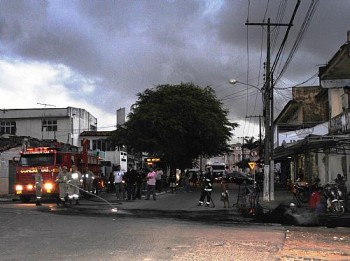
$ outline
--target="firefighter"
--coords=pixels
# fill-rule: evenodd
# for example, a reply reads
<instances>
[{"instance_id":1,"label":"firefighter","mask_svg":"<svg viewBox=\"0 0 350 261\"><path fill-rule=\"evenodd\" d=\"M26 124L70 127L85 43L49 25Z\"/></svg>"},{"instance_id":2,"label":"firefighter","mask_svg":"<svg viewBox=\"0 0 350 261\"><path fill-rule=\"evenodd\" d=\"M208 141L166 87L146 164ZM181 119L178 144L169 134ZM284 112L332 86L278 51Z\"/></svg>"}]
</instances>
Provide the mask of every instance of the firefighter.
<instances>
[{"instance_id":1,"label":"firefighter","mask_svg":"<svg viewBox=\"0 0 350 261\"><path fill-rule=\"evenodd\" d=\"M93 191L93 182L96 177L92 171L90 171L88 167L86 167L85 174L83 174L83 178L85 179L85 190L88 192L92 193Z\"/></svg>"},{"instance_id":2,"label":"firefighter","mask_svg":"<svg viewBox=\"0 0 350 261\"><path fill-rule=\"evenodd\" d=\"M41 204L42 189L43 179L41 171L41 169L37 169L37 171L35 175L35 182L36 198L36 206L40 206Z\"/></svg>"},{"instance_id":3,"label":"firefighter","mask_svg":"<svg viewBox=\"0 0 350 261\"><path fill-rule=\"evenodd\" d=\"M205 175L204 176L202 182L202 190L198 205L198 206L202 206L204 204L204 200L206 196L207 197L206 206L209 207L210 205L211 197L211 193L212 189L213 179L210 166L207 166Z\"/></svg>"},{"instance_id":4,"label":"firefighter","mask_svg":"<svg viewBox=\"0 0 350 261\"><path fill-rule=\"evenodd\" d=\"M61 167L63 168L59 167L59 173L56 178L56 182L58 183L59 189L59 197L57 203L58 206L60 203L61 202L65 207L65 203L67 195L67 188L68 174L68 170L67 166L66 166Z\"/></svg>"},{"instance_id":5,"label":"firefighter","mask_svg":"<svg viewBox=\"0 0 350 261\"><path fill-rule=\"evenodd\" d=\"M68 196L69 202L71 205L74 200L76 205L80 205L79 200L79 188L80 186L83 182L82 176L80 172L75 165L72 165L72 170L68 175L68 182L67 180L68 188Z\"/></svg>"}]
</instances>

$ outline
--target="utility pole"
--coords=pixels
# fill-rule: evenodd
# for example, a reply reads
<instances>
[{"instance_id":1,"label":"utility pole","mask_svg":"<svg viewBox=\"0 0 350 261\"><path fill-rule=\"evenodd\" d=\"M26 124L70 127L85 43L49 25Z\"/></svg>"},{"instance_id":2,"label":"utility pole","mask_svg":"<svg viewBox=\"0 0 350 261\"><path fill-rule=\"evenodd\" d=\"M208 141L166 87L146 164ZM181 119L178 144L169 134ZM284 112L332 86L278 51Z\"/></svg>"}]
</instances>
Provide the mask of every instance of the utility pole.
<instances>
[{"instance_id":1,"label":"utility pole","mask_svg":"<svg viewBox=\"0 0 350 261\"><path fill-rule=\"evenodd\" d=\"M270 18L268 18L268 23L245 23L245 25L263 26L267 26L267 49L266 70L266 74L263 97L264 104L265 130L264 155L264 181L263 196L263 200L268 202L274 200L274 170L273 151L274 147L273 112L273 86L272 75L270 69L270 42L271 26L291 26L291 24L273 23L270 22Z\"/></svg>"},{"instance_id":2,"label":"utility pole","mask_svg":"<svg viewBox=\"0 0 350 261\"><path fill-rule=\"evenodd\" d=\"M261 123L261 118L265 117L262 115L253 115L251 116L246 116L246 118L259 118L259 155L261 158L261 148L262 138Z\"/></svg>"}]
</instances>

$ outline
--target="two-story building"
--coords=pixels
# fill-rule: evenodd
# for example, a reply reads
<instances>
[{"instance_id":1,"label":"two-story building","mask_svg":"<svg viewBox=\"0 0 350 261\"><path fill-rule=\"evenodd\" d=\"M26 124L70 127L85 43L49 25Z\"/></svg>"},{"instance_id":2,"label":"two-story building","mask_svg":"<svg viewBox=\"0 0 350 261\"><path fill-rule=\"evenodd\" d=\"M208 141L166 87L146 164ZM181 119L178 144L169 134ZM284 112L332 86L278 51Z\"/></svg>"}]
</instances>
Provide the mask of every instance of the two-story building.
<instances>
[{"instance_id":1,"label":"two-story building","mask_svg":"<svg viewBox=\"0 0 350 261\"><path fill-rule=\"evenodd\" d=\"M97 131L97 118L96 118L84 109L71 107L65 108L57 108L11 109L3 109L0 115L0 135L28 136L42 140L56 140L59 142L65 143L76 146L80 146L79 141L79 135L84 131Z\"/></svg>"},{"instance_id":2,"label":"two-story building","mask_svg":"<svg viewBox=\"0 0 350 261\"><path fill-rule=\"evenodd\" d=\"M275 121L277 137L279 143L274 153L275 161L279 161L283 163L282 172L288 173L289 177L293 181L298 178L298 173L303 173L306 180L310 182L316 178L319 178L323 184L333 181L338 173L344 176L346 180L350 173L350 112L349 103L350 71L350 33L348 33L347 43L343 44L327 65L319 68L319 74L320 86L310 87L298 87L293 94L293 100L287 104ZM347 187L350 183L347 180Z\"/></svg>"}]
</instances>

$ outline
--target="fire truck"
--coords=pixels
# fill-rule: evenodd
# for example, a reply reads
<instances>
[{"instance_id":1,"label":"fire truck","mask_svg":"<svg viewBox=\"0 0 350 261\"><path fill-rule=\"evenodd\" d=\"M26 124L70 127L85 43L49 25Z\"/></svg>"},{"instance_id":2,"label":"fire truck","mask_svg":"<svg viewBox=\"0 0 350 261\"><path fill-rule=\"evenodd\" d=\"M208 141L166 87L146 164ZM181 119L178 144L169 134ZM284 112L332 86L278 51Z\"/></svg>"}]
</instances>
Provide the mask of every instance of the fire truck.
<instances>
[{"instance_id":1,"label":"fire truck","mask_svg":"<svg viewBox=\"0 0 350 261\"><path fill-rule=\"evenodd\" d=\"M30 201L30 199L35 197L35 185L34 176L38 169L41 169L43 179L42 196L47 197L58 198L58 185L55 181L59 171L59 167L67 166L69 170L75 164L81 172L84 167L88 167L95 175L97 179L98 189L104 188L103 180L100 176L100 164L98 156L94 155L89 155L87 148L87 144L83 141L83 148L82 152L67 150L67 151L56 148L48 147L38 147L28 148L21 152L21 154L16 171L15 194L19 196L20 200L24 203Z\"/></svg>"}]
</instances>

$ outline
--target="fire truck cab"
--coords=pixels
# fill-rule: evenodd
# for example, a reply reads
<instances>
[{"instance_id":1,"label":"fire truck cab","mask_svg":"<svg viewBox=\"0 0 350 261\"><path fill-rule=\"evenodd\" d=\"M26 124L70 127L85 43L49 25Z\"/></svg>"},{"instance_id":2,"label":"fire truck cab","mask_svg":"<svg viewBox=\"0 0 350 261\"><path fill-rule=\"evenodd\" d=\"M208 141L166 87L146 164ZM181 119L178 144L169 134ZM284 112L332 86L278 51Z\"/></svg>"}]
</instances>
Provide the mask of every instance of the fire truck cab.
<instances>
[{"instance_id":1,"label":"fire truck cab","mask_svg":"<svg viewBox=\"0 0 350 261\"><path fill-rule=\"evenodd\" d=\"M43 177L42 196L45 197L49 197L58 198L58 184L54 183L59 172L59 167L67 166L69 170L75 164L81 172L84 167L88 167L95 175L99 179L100 169L98 156L92 155L88 155L85 146L82 152L75 151L62 151L56 148L46 147L37 147L35 148L28 148L22 152L16 170L16 175L15 194L18 195L22 202L29 202L31 198L35 198L34 176L38 169L40 169ZM99 189L104 185L101 179L98 182Z\"/></svg>"}]
</instances>

